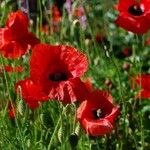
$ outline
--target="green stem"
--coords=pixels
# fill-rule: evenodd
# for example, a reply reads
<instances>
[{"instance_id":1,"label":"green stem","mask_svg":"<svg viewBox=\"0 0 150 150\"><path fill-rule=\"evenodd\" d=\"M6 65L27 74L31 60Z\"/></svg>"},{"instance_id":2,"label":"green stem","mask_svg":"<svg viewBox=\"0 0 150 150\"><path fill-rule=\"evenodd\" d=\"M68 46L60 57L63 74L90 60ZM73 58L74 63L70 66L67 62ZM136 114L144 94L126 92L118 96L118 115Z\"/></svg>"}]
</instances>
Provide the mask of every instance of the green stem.
<instances>
[{"instance_id":1,"label":"green stem","mask_svg":"<svg viewBox=\"0 0 150 150\"><path fill-rule=\"evenodd\" d=\"M76 121L76 105L73 103L74 108L75 112L73 124L73 133L75 133Z\"/></svg>"},{"instance_id":2,"label":"green stem","mask_svg":"<svg viewBox=\"0 0 150 150\"><path fill-rule=\"evenodd\" d=\"M142 53L141 53L143 49L144 51L144 36L138 36L137 34L136 38L138 47L137 48L140 59L139 58L138 66L139 70L140 78L141 79L142 71L142 64L143 66L142 57ZM139 114L140 118L140 125L141 135L140 133L141 137L141 147L142 145L141 149L143 150L145 146L144 136L143 125L143 114L141 113ZM140 81L140 90L142 87L142 82L141 84L142 80L141 80ZM139 103L141 106L141 96L139 99Z\"/></svg>"},{"instance_id":3,"label":"green stem","mask_svg":"<svg viewBox=\"0 0 150 150\"><path fill-rule=\"evenodd\" d=\"M8 82L5 69L4 68L4 64L2 55L0 55L0 60L3 68L4 78L6 86L7 94L8 92L8 97L11 103L12 104L13 104L11 96L9 91L9 87L8 84L9 86ZM19 125L16 117L15 116L15 121L19 134L19 135L21 139L22 146L23 150L24 150L24 144L23 139ZM8 102L7 100L7 104L4 110L4 117L6 115L8 107ZM13 110L14 110L14 106L12 105Z\"/></svg>"},{"instance_id":4,"label":"green stem","mask_svg":"<svg viewBox=\"0 0 150 150\"><path fill-rule=\"evenodd\" d=\"M66 106L60 114L59 118L55 127L54 131L52 135L48 146L48 150L52 150L51 149L55 135L58 129L60 123L61 121L62 115L62 113L63 115L66 110L68 106L67 104Z\"/></svg>"},{"instance_id":5,"label":"green stem","mask_svg":"<svg viewBox=\"0 0 150 150\"><path fill-rule=\"evenodd\" d=\"M53 134L52 134L50 142L48 146L48 150L51 150L52 145L53 141L54 138L57 130L58 130L59 124L61 120L61 115L60 115L54 130Z\"/></svg>"},{"instance_id":6,"label":"green stem","mask_svg":"<svg viewBox=\"0 0 150 150\"><path fill-rule=\"evenodd\" d=\"M120 103L122 106L122 110L123 124L123 128L125 129L123 133L124 141L124 142L126 146L126 142L128 131L128 129L126 125L126 122L127 108L125 99L123 95L124 92L123 89L121 82L121 76L119 67L114 56L113 55L111 56L109 52L110 51L112 51L112 43L110 43L110 50L105 49L106 53L107 53L109 58L110 58L110 60L113 64L116 70L118 78L119 90L120 99Z\"/></svg>"}]
</instances>

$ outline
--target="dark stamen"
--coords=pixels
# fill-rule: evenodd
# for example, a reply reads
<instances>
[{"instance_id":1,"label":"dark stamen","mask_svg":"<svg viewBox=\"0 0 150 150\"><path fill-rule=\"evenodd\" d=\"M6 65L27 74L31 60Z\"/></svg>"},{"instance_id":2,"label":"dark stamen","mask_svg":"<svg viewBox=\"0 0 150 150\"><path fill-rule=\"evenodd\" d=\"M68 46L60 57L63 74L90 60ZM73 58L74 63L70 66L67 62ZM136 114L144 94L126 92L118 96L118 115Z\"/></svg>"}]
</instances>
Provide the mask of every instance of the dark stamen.
<instances>
[{"instance_id":1,"label":"dark stamen","mask_svg":"<svg viewBox=\"0 0 150 150\"><path fill-rule=\"evenodd\" d=\"M102 111L101 109L96 109L98 110L93 110L93 112L95 119L103 118Z\"/></svg>"},{"instance_id":2,"label":"dark stamen","mask_svg":"<svg viewBox=\"0 0 150 150\"><path fill-rule=\"evenodd\" d=\"M55 81L62 81L67 80L67 75L64 73L53 73L55 74L50 74L49 77L50 80Z\"/></svg>"},{"instance_id":3,"label":"dark stamen","mask_svg":"<svg viewBox=\"0 0 150 150\"><path fill-rule=\"evenodd\" d=\"M128 8L129 13L135 16L139 16L143 14L144 12L144 10L138 5L133 5Z\"/></svg>"}]
</instances>

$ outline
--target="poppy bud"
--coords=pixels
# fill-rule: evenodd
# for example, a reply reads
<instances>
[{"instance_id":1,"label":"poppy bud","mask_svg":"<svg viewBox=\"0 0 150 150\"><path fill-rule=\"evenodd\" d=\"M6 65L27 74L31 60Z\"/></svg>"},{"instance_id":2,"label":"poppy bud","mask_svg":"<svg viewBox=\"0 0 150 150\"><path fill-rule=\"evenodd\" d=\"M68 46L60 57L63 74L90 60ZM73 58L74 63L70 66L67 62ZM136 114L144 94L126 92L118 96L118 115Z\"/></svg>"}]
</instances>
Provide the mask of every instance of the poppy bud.
<instances>
[{"instance_id":1,"label":"poppy bud","mask_svg":"<svg viewBox=\"0 0 150 150\"><path fill-rule=\"evenodd\" d=\"M124 70L129 71L130 67L130 64L126 63L124 63L122 67Z\"/></svg>"},{"instance_id":2,"label":"poppy bud","mask_svg":"<svg viewBox=\"0 0 150 150\"><path fill-rule=\"evenodd\" d=\"M69 141L72 148L76 147L78 143L78 137L76 133L72 133L69 137Z\"/></svg>"},{"instance_id":3,"label":"poppy bud","mask_svg":"<svg viewBox=\"0 0 150 150\"><path fill-rule=\"evenodd\" d=\"M124 56L124 57L128 57L132 55L132 49L130 48L124 48L122 52Z\"/></svg>"},{"instance_id":4,"label":"poppy bud","mask_svg":"<svg viewBox=\"0 0 150 150\"><path fill-rule=\"evenodd\" d=\"M108 79L105 80L105 85L109 88L111 89L113 85L111 81Z\"/></svg>"}]
</instances>

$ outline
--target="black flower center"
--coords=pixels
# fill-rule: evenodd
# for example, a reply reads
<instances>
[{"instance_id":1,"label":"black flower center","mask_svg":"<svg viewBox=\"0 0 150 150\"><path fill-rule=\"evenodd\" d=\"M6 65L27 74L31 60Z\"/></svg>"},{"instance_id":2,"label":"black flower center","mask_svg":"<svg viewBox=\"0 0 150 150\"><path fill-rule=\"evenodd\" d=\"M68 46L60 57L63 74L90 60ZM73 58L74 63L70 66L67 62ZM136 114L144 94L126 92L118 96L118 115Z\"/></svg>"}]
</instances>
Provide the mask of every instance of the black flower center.
<instances>
[{"instance_id":1,"label":"black flower center","mask_svg":"<svg viewBox=\"0 0 150 150\"><path fill-rule=\"evenodd\" d=\"M128 8L129 13L135 16L139 16L143 14L144 12L144 10L138 5L133 5Z\"/></svg>"},{"instance_id":2,"label":"black flower center","mask_svg":"<svg viewBox=\"0 0 150 150\"><path fill-rule=\"evenodd\" d=\"M49 76L49 80L56 81L54 82L58 81L62 81L67 80L67 75L65 73L59 72L58 73L50 74Z\"/></svg>"},{"instance_id":3,"label":"black flower center","mask_svg":"<svg viewBox=\"0 0 150 150\"><path fill-rule=\"evenodd\" d=\"M95 118L96 119L102 118L105 117L105 116L102 111L101 109L97 109L92 111Z\"/></svg>"}]
</instances>

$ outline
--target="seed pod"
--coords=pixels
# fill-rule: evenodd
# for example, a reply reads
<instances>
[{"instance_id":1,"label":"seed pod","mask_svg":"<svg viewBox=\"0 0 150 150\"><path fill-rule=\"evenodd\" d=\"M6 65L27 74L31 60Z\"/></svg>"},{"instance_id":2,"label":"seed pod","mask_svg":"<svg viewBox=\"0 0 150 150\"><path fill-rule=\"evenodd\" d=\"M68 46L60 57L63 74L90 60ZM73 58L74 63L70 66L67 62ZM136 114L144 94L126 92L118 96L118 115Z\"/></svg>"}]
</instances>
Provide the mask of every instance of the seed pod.
<instances>
[{"instance_id":1,"label":"seed pod","mask_svg":"<svg viewBox=\"0 0 150 150\"><path fill-rule=\"evenodd\" d=\"M77 146L78 142L78 135L76 133L72 133L69 137L69 141L72 148L75 148Z\"/></svg>"},{"instance_id":2,"label":"seed pod","mask_svg":"<svg viewBox=\"0 0 150 150\"><path fill-rule=\"evenodd\" d=\"M20 100L19 102L18 100L17 106L17 110L21 116L23 115L24 111L24 104L22 100Z\"/></svg>"},{"instance_id":3,"label":"seed pod","mask_svg":"<svg viewBox=\"0 0 150 150\"><path fill-rule=\"evenodd\" d=\"M61 144L63 140L62 141L63 137L63 127L61 126L58 131L58 139Z\"/></svg>"},{"instance_id":4,"label":"seed pod","mask_svg":"<svg viewBox=\"0 0 150 150\"><path fill-rule=\"evenodd\" d=\"M122 67L124 70L128 71L130 68L130 64L126 63L124 63Z\"/></svg>"}]
</instances>

